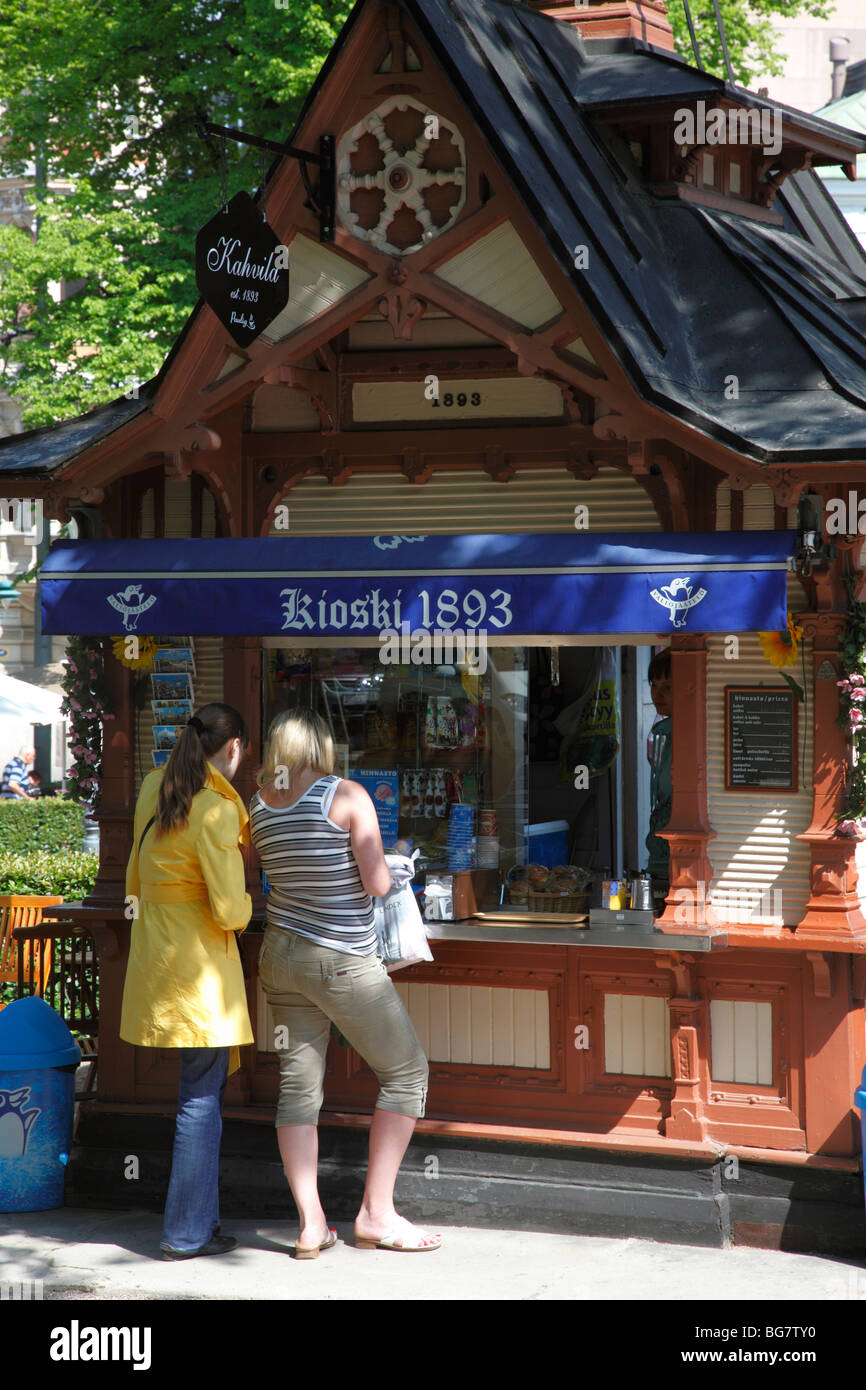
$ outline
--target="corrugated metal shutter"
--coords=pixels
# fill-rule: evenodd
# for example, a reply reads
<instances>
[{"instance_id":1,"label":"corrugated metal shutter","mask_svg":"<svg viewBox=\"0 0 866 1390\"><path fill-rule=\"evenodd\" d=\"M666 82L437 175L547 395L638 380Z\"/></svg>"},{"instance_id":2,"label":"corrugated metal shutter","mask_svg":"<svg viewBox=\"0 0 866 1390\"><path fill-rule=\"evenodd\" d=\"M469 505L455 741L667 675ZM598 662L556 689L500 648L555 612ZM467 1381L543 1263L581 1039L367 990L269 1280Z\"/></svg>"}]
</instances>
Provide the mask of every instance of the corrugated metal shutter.
<instances>
[{"instance_id":1,"label":"corrugated metal shutter","mask_svg":"<svg viewBox=\"0 0 866 1390\"><path fill-rule=\"evenodd\" d=\"M195 707L199 707L212 701L221 701L223 697L223 663L222 638L217 636L197 636L192 639L196 673L193 690ZM192 497L191 484L189 479L181 481L165 481L165 537L178 539L189 537L191 532ZM135 765L135 787L137 795L142 779L153 767L153 721L150 701L151 695L149 690L146 705L136 716ZM207 537L216 535L216 509L212 494L206 489L202 496L202 536ZM151 538L153 534L153 490L142 498L142 535ZM144 530L145 521L149 521L149 533Z\"/></svg>"},{"instance_id":2,"label":"corrugated metal shutter","mask_svg":"<svg viewBox=\"0 0 866 1390\"><path fill-rule=\"evenodd\" d=\"M743 530L775 530L775 502L772 490L768 484L755 484L745 490L743 505ZM729 531L731 527L731 486L726 480L719 484L716 495L717 516L716 531ZM797 529L797 507L789 507L787 511L787 529Z\"/></svg>"},{"instance_id":3,"label":"corrugated metal shutter","mask_svg":"<svg viewBox=\"0 0 866 1390\"><path fill-rule=\"evenodd\" d=\"M289 510L288 535L381 535L492 532L568 532L574 528L575 506L581 503L589 508L589 529L595 531L660 531L661 523L646 492L630 475L611 467L602 467L593 480L577 480L564 469L523 470L506 483L498 483L483 471L435 473L422 487L395 473L366 473L353 475L344 486L335 487L319 476L305 477L284 496ZM286 529L272 527L271 533L285 538Z\"/></svg>"},{"instance_id":4,"label":"corrugated metal shutter","mask_svg":"<svg viewBox=\"0 0 866 1390\"><path fill-rule=\"evenodd\" d=\"M811 640L805 641L806 705L799 704L798 793L725 791L724 688L728 685L760 685L788 689L781 677L763 656L757 634L739 635L739 660L725 659L725 635L708 635L707 700L708 820L716 834L707 847L714 874L708 893L722 892L730 905L730 919L793 926L802 918L810 892L810 846L794 838L810 825L812 809L812 746L813 694ZM788 576L789 608L795 612L808 606L802 586L794 574ZM802 657L790 674L803 686L804 682Z\"/></svg>"}]
</instances>

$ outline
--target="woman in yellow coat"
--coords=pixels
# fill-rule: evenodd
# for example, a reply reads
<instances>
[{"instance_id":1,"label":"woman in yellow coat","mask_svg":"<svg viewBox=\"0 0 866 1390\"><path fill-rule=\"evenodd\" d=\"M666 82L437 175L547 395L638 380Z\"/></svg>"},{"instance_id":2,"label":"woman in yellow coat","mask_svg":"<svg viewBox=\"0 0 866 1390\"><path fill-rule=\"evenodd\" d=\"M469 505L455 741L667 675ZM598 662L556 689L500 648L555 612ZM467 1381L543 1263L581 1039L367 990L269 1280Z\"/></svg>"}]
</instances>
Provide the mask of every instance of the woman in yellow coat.
<instances>
[{"instance_id":1,"label":"woman in yellow coat","mask_svg":"<svg viewBox=\"0 0 866 1390\"><path fill-rule=\"evenodd\" d=\"M239 1066L237 1046L253 1043L239 952L233 933L246 928L252 911L239 844L249 842L246 805L231 785L250 738L244 718L230 706L214 702L200 709L180 734L165 768L155 770L144 779L135 812L134 843L127 870L126 889L135 909L123 998L120 1037L139 1046L181 1049L181 1067L177 1121L161 1245L164 1259L180 1259L222 1253L235 1247L237 1239L219 1235L218 1180L222 1098L228 1074Z\"/></svg>"}]
</instances>

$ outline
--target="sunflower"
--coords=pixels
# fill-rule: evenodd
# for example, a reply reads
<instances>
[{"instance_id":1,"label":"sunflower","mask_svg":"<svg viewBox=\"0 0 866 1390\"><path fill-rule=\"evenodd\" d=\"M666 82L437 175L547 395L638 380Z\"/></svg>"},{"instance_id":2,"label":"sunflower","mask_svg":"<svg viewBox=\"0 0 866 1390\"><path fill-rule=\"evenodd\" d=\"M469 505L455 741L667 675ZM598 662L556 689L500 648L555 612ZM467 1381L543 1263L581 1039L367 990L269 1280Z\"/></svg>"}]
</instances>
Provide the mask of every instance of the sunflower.
<instances>
[{"instance_id":1,"label":"sunflower","mask_svg":"<svg viewBox=\"0 0 866 1390\"><path fill-rule=\"evenodd\" d=\"M799 646L803 633L803 628L794 622L793 616L789 612L787 620L787 628L779 632L763 632L758 634L764 657L777 669L792 665L796 662L799 652Z\"/></svg>"},{"instance_id":2,"label":"sunflower","mask_svg":"<svg viewBox=\"0 0 866 1390\"><path fill-rule=\"evenodd\" d=\"M115 656L123 665L131 669L146 670L152 668L155 654L157 648L156 643L152 637L145 636L133 638L123 636L112 639L112 649ZM128 646L133 640L136 644L137 656L127 655Z\"/></svg>"}]
</instances>

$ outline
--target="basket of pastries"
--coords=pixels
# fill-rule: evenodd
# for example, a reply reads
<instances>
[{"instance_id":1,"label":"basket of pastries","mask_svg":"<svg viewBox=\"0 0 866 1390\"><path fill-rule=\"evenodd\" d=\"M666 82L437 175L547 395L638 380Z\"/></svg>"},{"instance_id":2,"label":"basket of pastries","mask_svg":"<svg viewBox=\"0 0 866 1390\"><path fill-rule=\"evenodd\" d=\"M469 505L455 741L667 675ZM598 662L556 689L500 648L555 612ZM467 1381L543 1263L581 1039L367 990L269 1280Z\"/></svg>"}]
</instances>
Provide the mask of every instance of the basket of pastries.
<instances>
[{"instance_id":1,"label":"basket of pastries","mask_svg":"<svg viewBox=\"0 0 866 1390\"><path fill-rule=\"evenodd\" d=\"M524 907L530 912L578 915L587 912L589 904L589 892L588 885L591 875L586 871L574 866L565 865L552 868L537 864L529 864L521 868L509 883L509 897L512 904Z\"/></svg>"}]
</instances>

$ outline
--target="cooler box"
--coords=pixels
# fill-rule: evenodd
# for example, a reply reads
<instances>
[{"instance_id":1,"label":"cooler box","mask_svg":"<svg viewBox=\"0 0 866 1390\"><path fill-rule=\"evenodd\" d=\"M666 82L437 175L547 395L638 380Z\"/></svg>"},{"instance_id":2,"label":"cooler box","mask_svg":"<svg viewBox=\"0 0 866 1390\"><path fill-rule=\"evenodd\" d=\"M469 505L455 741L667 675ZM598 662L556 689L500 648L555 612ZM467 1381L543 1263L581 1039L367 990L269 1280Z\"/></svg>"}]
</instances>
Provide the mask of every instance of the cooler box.
<instances>
[{"instance_id":1,"label":"cooler box","mask_svg":"<svg viewBox=\"0 0 866 1390\"><path fill-rule=\"evenodd\" d=\"M536 863L551 867L568 863L569 826L567 821L560 820L524 826L525 852L524 863Z\"/></svg>"}]
</instances>

